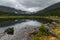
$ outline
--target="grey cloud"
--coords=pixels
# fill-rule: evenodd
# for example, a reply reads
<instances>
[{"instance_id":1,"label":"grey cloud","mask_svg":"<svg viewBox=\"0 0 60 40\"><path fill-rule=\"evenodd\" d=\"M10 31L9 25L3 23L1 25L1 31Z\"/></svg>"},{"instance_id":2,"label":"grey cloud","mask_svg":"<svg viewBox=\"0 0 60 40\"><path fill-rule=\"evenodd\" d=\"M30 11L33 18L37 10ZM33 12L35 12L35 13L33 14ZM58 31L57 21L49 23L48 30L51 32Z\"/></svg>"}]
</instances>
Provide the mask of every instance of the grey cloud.
<instances>
[{"instance_id":1,"label":"grey cloud","mask_svg":"<svg viewBox=\"0 0 60 40\"><path fill-rule=\"evenodd\" d=\"M50 5L57 2L56 0L32 0L34 1L30 0L26 0L26 1L23 2L25 3L20 3L23 5L27 7L44 7L48 5Z\"/></svg>"},{"instance_id":2,"label":"grey cloud","mask_svg":"<svg viewBox=\"0 0 60 40\"><path fill-rule=\"evenodd\" d=\"M60 2L60 0L0 0L0 5L2 5L12 7L16 9L27 11L33 12L36 11L41 10L55 3Z\"/></svg>"}]
</instances>

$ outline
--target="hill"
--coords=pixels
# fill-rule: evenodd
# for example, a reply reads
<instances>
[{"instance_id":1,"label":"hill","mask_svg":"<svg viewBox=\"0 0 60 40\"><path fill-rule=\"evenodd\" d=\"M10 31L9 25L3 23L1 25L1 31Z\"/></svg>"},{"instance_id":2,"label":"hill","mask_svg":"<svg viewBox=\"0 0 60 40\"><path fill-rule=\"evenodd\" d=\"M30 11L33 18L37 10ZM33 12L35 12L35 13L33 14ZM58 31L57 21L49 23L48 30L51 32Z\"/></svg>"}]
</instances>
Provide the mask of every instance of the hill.
<instances>
[{"instance_id":1,"label":"hill","mask_svg":"<svg viewBox=\"0 0 60 40\"><path fill-rule=\"evenodd\" d=\"M21 13L23 14L27 12L26 11L18 10L14 8L9 7L0 5L0 11L7 12L14 12L18 14L22 14Z\"/></svg>"},{"instance_id":2,"label":"hill","mask_svg":"<svg viewBox=\"0 0 60 40\"><path fill-rule=\"evenodd\" d=\"M35 14L36 16L36 14L42 16L60 16L60 2L55 4L54 4L48 7L43 10L39 11Z\"/></svg>"}]
</instances>

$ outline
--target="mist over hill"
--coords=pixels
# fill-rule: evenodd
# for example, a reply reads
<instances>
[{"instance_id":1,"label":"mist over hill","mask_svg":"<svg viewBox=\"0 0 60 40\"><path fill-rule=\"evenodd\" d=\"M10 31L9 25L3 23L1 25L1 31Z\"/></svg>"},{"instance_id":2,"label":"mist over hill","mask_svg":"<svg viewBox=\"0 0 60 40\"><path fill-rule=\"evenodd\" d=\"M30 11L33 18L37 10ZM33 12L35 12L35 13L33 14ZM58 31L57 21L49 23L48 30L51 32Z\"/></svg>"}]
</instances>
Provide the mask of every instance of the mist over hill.
<instances>
[{"instance_id":1,"label":"mist over hill","mask_svg":"<svg viewBox=\"0 0 60 40\"><path fill-rule=\"evenodd\" d=\"M17 10L17 9L5 6L0 6L0 11L7 12L13 12L17 14L21 14L22 12L22 14L27 13L27 11Z\"/></svg>"}]
</instances>

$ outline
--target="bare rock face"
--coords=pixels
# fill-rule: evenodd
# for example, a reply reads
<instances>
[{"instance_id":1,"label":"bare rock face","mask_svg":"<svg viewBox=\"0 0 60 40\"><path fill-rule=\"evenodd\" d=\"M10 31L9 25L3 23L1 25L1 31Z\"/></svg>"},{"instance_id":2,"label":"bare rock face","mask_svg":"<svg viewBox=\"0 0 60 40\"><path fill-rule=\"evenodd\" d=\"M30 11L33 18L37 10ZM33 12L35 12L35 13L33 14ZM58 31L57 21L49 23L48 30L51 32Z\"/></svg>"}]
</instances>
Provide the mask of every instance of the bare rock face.
<instances>
[{"instance_id":1,"label":"bare rock face","mask_svg":"<svg viewBox=\"0 0 60 40\"><path fill-rule=\"evenodd\" d=\"M4 31L4 33L6 33L10 35L13 35L14 33L14 28L12 27L13 28L9 28Z\"/></svg>"}]
</instances>

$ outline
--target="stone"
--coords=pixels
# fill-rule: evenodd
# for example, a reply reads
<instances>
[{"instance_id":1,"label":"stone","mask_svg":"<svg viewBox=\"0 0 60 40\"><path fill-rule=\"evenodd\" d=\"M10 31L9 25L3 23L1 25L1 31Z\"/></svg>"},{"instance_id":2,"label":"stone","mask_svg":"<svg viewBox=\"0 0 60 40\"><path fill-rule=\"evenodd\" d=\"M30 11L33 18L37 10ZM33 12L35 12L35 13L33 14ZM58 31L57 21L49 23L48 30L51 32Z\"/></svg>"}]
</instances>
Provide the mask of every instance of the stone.
<instances>
[{"instance_id":1,"label":"stone","mask_svg":"<svg viewBox=\"0 0 60 40\"><path fill-rule=\"evenodd\" d=\"M9 28L4 31L4 33L6 33L10 35L13 35L14 33L14 28L12 27L13 28Z\"/></svg>"}]
</instances>

